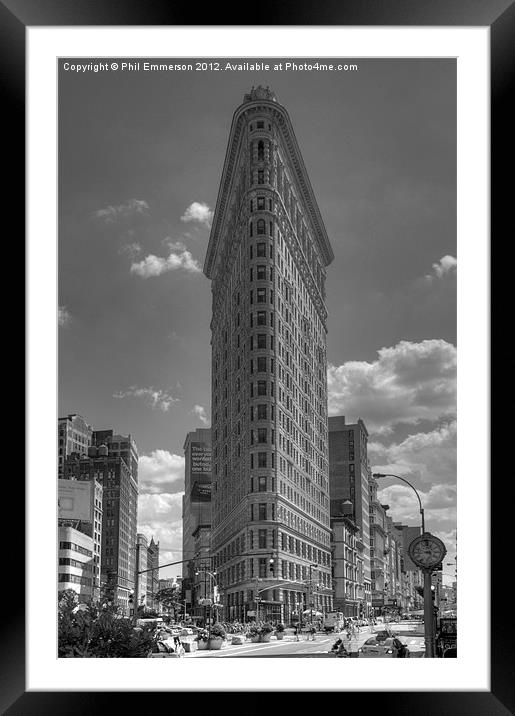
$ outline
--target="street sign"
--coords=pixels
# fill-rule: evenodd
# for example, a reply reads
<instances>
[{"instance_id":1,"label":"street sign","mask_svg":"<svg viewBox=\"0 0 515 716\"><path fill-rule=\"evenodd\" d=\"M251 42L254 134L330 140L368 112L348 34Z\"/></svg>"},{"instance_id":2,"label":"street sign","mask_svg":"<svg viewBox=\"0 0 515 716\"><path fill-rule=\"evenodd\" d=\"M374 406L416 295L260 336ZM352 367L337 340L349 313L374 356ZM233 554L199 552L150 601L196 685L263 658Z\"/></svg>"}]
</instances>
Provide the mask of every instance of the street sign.
<instances>
[{"instance_id":1,"label":"street sign","mask_svg":"<svg viewBox=\"0 0 515 716\"><path fill-rule=\"evenodd\" d=\"M247 616L255 616L256 614L256 612L252 610L248 611L247 612Z\"/></svg>"}]
</instances>

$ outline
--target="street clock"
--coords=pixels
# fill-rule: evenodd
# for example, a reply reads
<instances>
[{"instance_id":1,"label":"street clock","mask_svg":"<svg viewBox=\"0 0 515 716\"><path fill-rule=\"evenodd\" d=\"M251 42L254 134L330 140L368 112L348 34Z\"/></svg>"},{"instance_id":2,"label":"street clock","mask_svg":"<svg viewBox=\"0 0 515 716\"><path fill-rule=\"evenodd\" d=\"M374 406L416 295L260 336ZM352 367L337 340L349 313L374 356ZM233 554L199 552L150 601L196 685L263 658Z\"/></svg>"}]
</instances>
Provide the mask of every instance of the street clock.
<instances>
[{"instance_id":1,"label":"street clock","mask_svg":"<svg viewBox=\"0 0 515 716\"><path fill-rule=\"evenodd\" d=\"M447 551L443 542L437 537L425 531L423 534L415 538L408 547L408 552L411 559L417 566L424 570L434 570L442 561Z\"/></svg>"}]
</instances>

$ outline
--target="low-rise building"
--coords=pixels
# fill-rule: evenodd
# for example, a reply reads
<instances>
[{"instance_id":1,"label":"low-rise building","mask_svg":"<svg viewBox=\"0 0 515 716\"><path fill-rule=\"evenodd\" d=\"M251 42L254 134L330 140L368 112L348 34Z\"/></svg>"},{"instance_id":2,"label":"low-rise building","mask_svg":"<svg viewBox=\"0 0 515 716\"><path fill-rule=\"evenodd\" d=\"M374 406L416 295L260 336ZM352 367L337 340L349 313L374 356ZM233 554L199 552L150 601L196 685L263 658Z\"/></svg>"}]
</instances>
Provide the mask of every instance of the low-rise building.
<instances>
[{"instance_id":1,"label":"low-rise building","mask_svg":"<svg viewBox=\"0 0 515 716\"><path fill-rule=\"evenodd\" d=\"M92 537L69 525L59 525L58 530L59 547L58 552L58 592L68 589L73 589L78 595L79 602L92 602L94 591L94 572L95 568L94 555L94 543Z\"/></svg>"}]
</instances>

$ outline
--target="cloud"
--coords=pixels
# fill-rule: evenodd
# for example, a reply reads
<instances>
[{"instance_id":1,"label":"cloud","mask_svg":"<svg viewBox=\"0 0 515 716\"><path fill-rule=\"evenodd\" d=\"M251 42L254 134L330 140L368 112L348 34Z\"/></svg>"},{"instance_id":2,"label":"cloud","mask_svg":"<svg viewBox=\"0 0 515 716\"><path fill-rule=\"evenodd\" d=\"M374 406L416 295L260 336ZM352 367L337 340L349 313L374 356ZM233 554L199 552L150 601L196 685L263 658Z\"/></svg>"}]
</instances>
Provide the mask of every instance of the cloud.
<instances>
[{"instance_id":1,"label":"cloud","mask_svg":"<svg viewBox=\"0 0 515 716\"><path fill-rule=\"evenodd\" d=\"M127 254L131 260L132 260L141 253L141 248L140 244L136 242L131 242L133 243L126 244L121 247L119 251L120 254Z\"/></svg>"},{"instance_id":2,"label":"cloud","mask_svg":"<svg viewBox=\"0 0 515 716\"><path fill-rule=\"evenodd\" d=\"M210 419L206 412L206 409L202 406L196 404L190 412L198 417L202 423L202 424L206 426L210 424Z\"/></svg>"},{"instance_id":3,"label":"cloud","mask_svg":"<svg viewBox=\"0 0 515 716\"><path fill-rule=\"evenodd\" d=\"M145 279L157 276L170 271L181 269L191 273L200 273L202 270L200 265L192 256L191 252L179 241L174 243L169 243L170 251L168 258L157 257L151 254L138 263L131 264L131 272Z\"/></svg>"},{"instance_id":4,"label":"cloud","mask_svg":"<svg viewBox=\"0 0 515 716\"><path fill-rule=\"evenodd\" d=\"M163 564L182 560L182 502L183 492L172 494L165 493L159 494L140 494L138 500L138 531L144 534L150 542L152 536L159 545L160 552L159 563ZM182 564L160 570L159 578L178 575L182 570Z\"/></svg>"},{"instance_id":5,"label":"cloud","mask_svg":"<svg viewBox=\"0 0 515 716\"><path fill-rule=\"evenodd\" d=\"M146 404L150 405L154 409L156 408L166 413L174 403L179 402L179 399L174 397L170 392L160 390L156 390L152 387L144 388L139 388L135 386L131 386L126 391L119 391L111 396L117 399L121 399L127 397L136 397L143 398Z\"/></svg>"},{"instance_id":6,"label":"cloud","mask_svg":"<svg viewBox=\"0 0 515 716\"><path fill-rule=\"evenodd\" d=\"M416 343L402 341L392 348L383 348L378 351L378 360L373 362L351 361L340 366L328 365L328 398L330 415L345 414L355 419L361 417L371 432L388 435L397 424L416 424L423 420L436 421L443 418L454 417L456 412L456 347L446 341L434 339Z\"/></svg>"},{"instance_id":7,"label":"cloud","mask_svg":"<svg viewBox=\"0 0 515 716\"><path fill-rule=\"evenodd\" d=\"M64 328L69 327L72 321L71 315L68 310L65 306L58 306L58 325Z\"/></svg>"},{"instance_id":8,"label":"cloud","mask_svg":"<svg viewBox=\"0 0 515 716\"><path fill-rule=\"evenodd\" d=\"M143 215L147 214L149 210L149 206L147 202L143 200L133 199L129 199L126 203L114 206L110 205L102 209L97 210L92 213L92 217L95 219L109 224L116 223L121 220L129 218L136 215Z\"/></svg>"},{"instance_id":9,"label":"cloud","mask_svg":"<svg viewBox=\"0 0 515 716\"><path fill-rule=\"evenodd\" d=\"M186 222L196 222L210 228L213 216L213 212L208 205L202 202L192 202L187 208L181 217L181 221Z\"/></svg>"},{"instance_id":10,"label":"cloud","mask_svg":"<svg viewBox=\"0 0 515 716\"><path fill-rule=\"evenodd\" d=\"M457 270L457 259L450 255L445 255L437 262L432 264L434 274L429 274L425 276L425 280L432 281L436 278L443 279L445 276L455 274Z\"/></svg>"},{"instance_id":11,"label":"cloud","mask_svg":"<svg viewBox=\"0 0 515 716\"><path fill-rule=\"evenodd\" d=\"M412 434L400 442L386 445L378 441L369 441L368 446L368 456L375 472L398 474L415 483L415 487L422 484L440 484L455 485L457 461L456 455L457 427L456 421L452 420L439 426L431 431Z\"/></svg>"},{"instance_id":12,"label":"cloud","mask_svg":"<svg viewBox=\"0 0 515 716\"><path fill-rule=\"evenodd\" d=\"M185 460L183 456L173 454L165 450L159 449L154 451L149 455L143 455L139 457L139 467L138 474L140 493L146 493L150 494L161 493L168 493L172 494L184 489L184 468Z\"/></svg>"}]
</instances>

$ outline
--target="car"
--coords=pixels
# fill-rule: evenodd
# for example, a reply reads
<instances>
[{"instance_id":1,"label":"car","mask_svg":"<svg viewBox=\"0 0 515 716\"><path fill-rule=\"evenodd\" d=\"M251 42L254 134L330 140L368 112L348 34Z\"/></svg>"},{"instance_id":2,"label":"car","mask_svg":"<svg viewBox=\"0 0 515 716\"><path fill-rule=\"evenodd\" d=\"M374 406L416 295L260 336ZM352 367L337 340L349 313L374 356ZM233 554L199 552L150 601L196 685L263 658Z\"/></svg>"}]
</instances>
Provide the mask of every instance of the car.
<instances>
[{"instance_id":1,"label":"car","mask_svg":"<svg viewBox=\"0 0 515 716\"><path fill-rule=\"evenodd\" d=\"M405 651L404 657L409 657L410 653L401 640L395 637L390 637L383 639L377 639L375 635L364 642L364 643L358 650L359 657L378 658L398 658L403 648Z\"/></svg>"},{"instance_id":2,"label":"car","mask_svg":"<svg viewBox=\"0 0 515 716\"><path fill-rule=\"evenodd\" d=\"M386 627L382 628L375 629L371 630L373 635L379 642L388 638L392 638L396 635L388 628Z\"/></svg>"}]
</instances>

